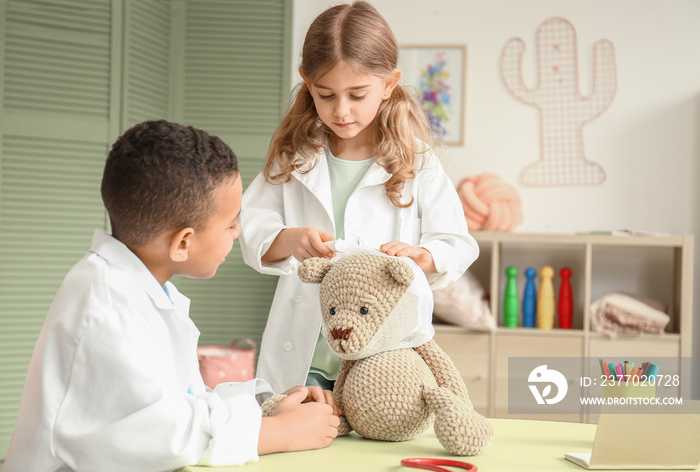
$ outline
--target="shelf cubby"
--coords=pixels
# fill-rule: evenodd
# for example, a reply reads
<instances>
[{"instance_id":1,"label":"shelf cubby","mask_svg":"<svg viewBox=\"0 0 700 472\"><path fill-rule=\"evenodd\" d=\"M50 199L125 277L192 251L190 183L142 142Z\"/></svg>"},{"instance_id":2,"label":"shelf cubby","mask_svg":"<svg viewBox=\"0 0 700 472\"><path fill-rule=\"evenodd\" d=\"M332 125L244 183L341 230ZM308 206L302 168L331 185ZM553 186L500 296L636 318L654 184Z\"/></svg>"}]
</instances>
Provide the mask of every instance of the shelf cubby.
<instances>
[{"instance_id":1,"label":"shelf cubby","mask_svg":"<svg viewBox=\"0 0 700 472\"><path fill-rule=\"evenodd\" d=\"M480 257L469 270L481 281L490 297L490 307L498 328L490 332L476 332L456 326L436 325L436 340L453 359L469 387L473 402L478 411L490 417L528 417L507 415L507 357L623 357L627 356L690 357L692 350L692 291L693 237L684 235L672 236L627 236L588 234L534 234L499 232L472 232L480 247ZM615 337L592 330L590 320L590 304L598 298L610 292L626 292L660 301L666 306L671 320L662 335L620 335ZM530 266L537 270L536 287L539 294L540 284L539 272L544 265L550 265L555 271L553 282L556 307L558 299L561 267L569 267L573 274L571 281L574 306L572 329L558 329L558 315L553 330L522 327L522 295L526 284L525 269ZM520 307L518 328L504 327L502 305L506 281L505 269L512 265L518 269L517 281ZM551 419L584 421L588 418L584 410L578 415L557 416Z\"/></svg>"}]
</instances>

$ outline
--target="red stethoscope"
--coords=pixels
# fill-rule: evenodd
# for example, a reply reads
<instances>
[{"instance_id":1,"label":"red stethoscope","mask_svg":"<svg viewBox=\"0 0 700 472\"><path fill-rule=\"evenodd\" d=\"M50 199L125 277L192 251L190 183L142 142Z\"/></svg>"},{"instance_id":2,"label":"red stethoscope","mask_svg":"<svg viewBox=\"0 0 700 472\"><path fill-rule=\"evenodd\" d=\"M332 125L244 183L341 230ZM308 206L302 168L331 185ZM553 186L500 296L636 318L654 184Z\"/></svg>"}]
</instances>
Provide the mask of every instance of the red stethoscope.
<instances>
[{"instance_id":1,"label":"red stethoscope","mask_svg":"<svg viewBox=\"0 0 700 472\"><path fill-rule=\"evenodd\" d=\"M442 465L464 469L467 472L477 472L477 467L470 463L459 461L445 459L425 458L412 458L408 459L401 460L401 466L423 469L438 472L450 472L452 471L438 466Z\"/></svg>"}]
</instances>

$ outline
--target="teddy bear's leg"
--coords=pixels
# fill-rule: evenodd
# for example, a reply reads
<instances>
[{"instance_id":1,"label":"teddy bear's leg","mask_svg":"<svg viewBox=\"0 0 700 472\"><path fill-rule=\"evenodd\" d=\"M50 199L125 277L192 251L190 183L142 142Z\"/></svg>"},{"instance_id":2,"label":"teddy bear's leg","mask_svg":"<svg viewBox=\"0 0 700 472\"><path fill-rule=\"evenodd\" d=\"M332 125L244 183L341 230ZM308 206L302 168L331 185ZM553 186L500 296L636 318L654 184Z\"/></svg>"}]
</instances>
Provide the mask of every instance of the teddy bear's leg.
<instances>
[{"instance_id":1,"label":"teddy bear's leg","mask_svg":"<svg viewBox=\"0 0 700 472\"><path fill-rule=\"evenodd\" d=\"M356 361L342 360L337 378L335 382L333 391L335 404L343 411L343 392L346 378L351 368L352 368ZM347 421L344 415L340 415L340 424L338 428L338 435L340 436L349 434L352 428Z\"/></svg>"},{"instance_id":2,"label":"teddy bear's leg","mask_svg":"<svg viewBox=\"0 0 700 472\"><path fill-rule=\"evenodd\" d=\"M467 456L479 454L492 442L494 432L492 424L485 418L475 411L470 404L459 398L451 391L443 386L434 388L425 388L424 397L429 407L435 414L434 430L439 441L446 450L454 455Z\"/></svg>"},{"instance_id":3,"label":"teddy bear's leg","mask_svg":"<svg viewBox=\"0 0 700 472\"><path fill-rule=\"evenodd\" d=\"M430 369L437 382L438 386L446 388L452 392L458 397L467 403L468 407L472 407L467 388L455 365L448 355L444 352L434 340L430 340L422 345L414 348Z\"/></svg>"}]
</instances>

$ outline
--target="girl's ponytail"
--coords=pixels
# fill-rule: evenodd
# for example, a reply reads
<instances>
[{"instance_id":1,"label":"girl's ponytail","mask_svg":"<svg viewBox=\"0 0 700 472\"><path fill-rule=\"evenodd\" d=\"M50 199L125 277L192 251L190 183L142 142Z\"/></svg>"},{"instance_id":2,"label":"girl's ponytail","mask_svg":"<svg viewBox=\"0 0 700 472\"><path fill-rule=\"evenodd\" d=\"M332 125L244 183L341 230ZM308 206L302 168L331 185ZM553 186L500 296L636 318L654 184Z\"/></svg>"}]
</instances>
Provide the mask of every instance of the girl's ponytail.
<instances>
[{"instance_id":1,"label":"girl's ponytail","mask_svg":"<svg viewBox=\"0 0 700 472\"><path fill-rule=\"evenodd\" d=\"M380 108L376 119L377 129L377 141L375 145L377 152L377 161L392 176L385 184L386 192L393 204L399 207L411 206L412 201L402 204L400 200L405 182L414 177L415 173L414 165L417 155L424 153L432 143L430 128L425 112L419 102L400 85L397 85L393 91L391 98L385 101Z\"/></svg>"},{"instance_id":2,"label":"girl's ponytail","mask_svg":"<svg viewBox=\"0 0 700 472\"><path fill-rule=\"evenodd\" d=\"M301 82L292 93L294 100L271 139L263 174L270 183L288 181L292 172L299 169L305 163L314 164L315 150L325 145L324 133L320 130L317 115L312 97L305 83ZM296 158L297 153L302 156L301 160ZM304 171L309 172L310 167Z\"/></svg>"}]
</instances>

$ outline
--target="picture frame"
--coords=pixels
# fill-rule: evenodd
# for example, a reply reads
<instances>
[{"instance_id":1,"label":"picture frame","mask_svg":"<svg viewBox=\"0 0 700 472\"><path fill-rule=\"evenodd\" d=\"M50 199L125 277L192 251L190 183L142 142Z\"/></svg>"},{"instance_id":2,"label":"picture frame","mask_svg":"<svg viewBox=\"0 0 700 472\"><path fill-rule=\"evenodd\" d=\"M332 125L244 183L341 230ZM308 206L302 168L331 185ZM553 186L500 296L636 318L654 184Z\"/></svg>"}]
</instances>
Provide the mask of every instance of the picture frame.
<instances>
[{"instance_id":1,"label":"picture frame","mask_svg":"<svg viewBox=\"0 0 700 472\"><path fill-rule=\"evenodd\" d=\"M466 93L466 69L467 49L465 45L400 45L398 69L402 72L401 85L407 88L409 92L416 94L427 113L436 138L447 145L464 145L466 132L465 119Z\"/></svg>"}]
</instances>

